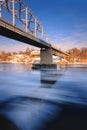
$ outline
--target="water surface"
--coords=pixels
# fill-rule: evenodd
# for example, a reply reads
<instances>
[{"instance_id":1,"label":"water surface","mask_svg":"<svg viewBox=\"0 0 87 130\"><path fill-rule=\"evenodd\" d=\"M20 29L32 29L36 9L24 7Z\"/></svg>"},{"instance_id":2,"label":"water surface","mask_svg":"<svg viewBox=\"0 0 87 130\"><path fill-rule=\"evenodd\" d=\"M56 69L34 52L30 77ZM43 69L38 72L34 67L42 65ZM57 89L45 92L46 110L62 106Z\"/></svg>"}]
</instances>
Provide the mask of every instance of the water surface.
<instances>
[{"instance_id":1,"label":"water surface","mask_svg":"<svg viewBox=\"0 0 87 130\"><path fill-rule=\"evenodd\" d=\"M61 122L65 123L66 129L71 129L68 124L64 122L66 121L60 121L60 117L63 117L62 115L66 115L64 117L63 119L68 118L67 120L71 119L72 116L71 113L73 113L79 115L79 116L79 120L81 115L81 123L83 119L85 123L87 116L86 108L87 106L87 66L83 67L84 66L76 67L60 67L59 66L57 70L52 69L51 71L50 69L32 70L30 67L23 64L2 64L1 62L0 67L0 123L0 128L3 130L8 129L6 128L13 130L19 129L20 130L54 130L61 129L62 129L61 124ZM57 122L55 121L60 122L60 123L58 125L53 122ZM80 122L80 119L77 123L77 127ZM64 112L67 113L67 114L63 114ZM68 116L68 111L69 113L70 116ZM78 116L75 117L77 120ZM79 113L77 112L80 111ZM84 113L85 110L85 115Z\"/></svg>"}]
</instances>

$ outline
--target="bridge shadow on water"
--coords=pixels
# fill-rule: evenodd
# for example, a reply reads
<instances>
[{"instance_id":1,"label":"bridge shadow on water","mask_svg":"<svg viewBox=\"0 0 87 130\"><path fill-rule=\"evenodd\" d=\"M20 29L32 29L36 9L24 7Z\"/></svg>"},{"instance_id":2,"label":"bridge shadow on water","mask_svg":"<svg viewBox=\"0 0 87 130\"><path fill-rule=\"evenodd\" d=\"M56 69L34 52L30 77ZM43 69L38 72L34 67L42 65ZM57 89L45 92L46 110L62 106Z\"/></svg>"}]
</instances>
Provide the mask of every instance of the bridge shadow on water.
<instances>
[{"instance_id":1,"label":"bridge shadow on water","mask_svg":"<svg viewBox=\"0 0 87 130\"><path fill-rule=\"evenodd\" d=\"M0 98L0 130L87 130L87 106L86 102L87 100L82 90L82 89L77 88L79 87L77 83L76 82L68 81L62 81L64 75L63 74L67 72L67 69L63 70L64 71L54 70L46 70L42 69L41 71L40 69L40 86L37 88L32 88L34 89L26 88L26 93L21 90L22 88L21 86L20 89L22 92L22 94L15 94L15 92L8 98L2 101ZM73 85L73 90L72 88Z\"/></svg>"}]
</instances>

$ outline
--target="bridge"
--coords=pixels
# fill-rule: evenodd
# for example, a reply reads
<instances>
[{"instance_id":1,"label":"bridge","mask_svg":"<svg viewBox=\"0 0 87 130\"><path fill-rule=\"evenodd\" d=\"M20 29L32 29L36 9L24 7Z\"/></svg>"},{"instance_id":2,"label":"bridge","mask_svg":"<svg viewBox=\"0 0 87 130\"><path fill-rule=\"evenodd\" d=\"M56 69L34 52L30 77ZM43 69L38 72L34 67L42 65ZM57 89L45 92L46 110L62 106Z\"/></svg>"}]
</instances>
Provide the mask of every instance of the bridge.
<instances>
[{"instance_id":1,"label":"bridge","mask_svg":"<svg viewBox=\"0 0 87 130\"><path fill-rule=\"evenodd\" d=\"M20 0L1 0L0 3L0 35L6 36L6 37L17 40L37 47L41 48L40 55L41 53L41 64L52 64L52 55L54 55L62 57L68 56L68 54L52 46L52 45L46 33L45 32L43 27L38 19L26 5Z\"/></svg>"}]
</instances>

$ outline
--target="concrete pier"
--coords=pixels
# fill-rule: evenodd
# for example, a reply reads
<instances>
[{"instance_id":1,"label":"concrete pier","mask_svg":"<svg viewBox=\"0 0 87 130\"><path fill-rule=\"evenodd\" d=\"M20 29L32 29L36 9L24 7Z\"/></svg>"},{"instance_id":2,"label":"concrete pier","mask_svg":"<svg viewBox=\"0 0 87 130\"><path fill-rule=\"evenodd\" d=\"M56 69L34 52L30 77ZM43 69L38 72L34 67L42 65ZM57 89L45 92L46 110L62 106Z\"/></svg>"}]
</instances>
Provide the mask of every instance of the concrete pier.
<instances>
[{"instance_id":1,"label":"concrete pier","mask_svg":"<svg viewBox=\"0 0 87 130\"><path fill-rule=\"evenodd\" d=\"M57 65L55 64L53 64L52 53L52 49L50 48L43 48L42 50L41 48L40 55L40 64L33 64L32 68L35 69L39 69L43 68L48 69L56 69L57 67Z\"/></svg>"},{"instance_id":2,"label":"concrete pier","mask_svg":"<svg viewBox=\"0 0 87 130\"><path fill-rule=\"evenodd\" d=\"M49 65L53 64L52 55L52 49L50 48L44 48L40 50L40 64L45 64Z\"/></svg>"}]
</instances>

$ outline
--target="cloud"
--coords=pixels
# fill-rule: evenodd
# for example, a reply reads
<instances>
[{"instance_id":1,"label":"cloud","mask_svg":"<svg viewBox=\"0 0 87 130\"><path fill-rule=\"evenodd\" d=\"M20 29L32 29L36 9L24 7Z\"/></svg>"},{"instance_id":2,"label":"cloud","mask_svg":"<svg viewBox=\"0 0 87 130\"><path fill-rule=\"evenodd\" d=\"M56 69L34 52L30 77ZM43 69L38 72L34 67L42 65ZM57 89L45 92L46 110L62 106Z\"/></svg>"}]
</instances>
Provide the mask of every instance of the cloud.
<instances>
[{"instance_id":1,"label":"cloud","mask_svg":"<svg viewBox=\"0 0 87 130\"><path fill-rule=\"evenodd\" d=\"M81 24L76 26L74 27L76 28L72 29L72 34L70 31L70 34L66 35L66 33L64 34L65 33L61 33L57 32L59 33L52 31L54 32L49 33L52 34L52 39L51 38L53 45L57 46L57 47L62 49L63 50L68 50L68 49L76 47L76 48L87 47L87 24ZM55 34L54 36L53 34Z\"/></svg>"},{"instance_id":2,"label":"cloud","mask_svg":"<svg viewBox=\"0 0 87 130\"><path fill-rule=\"evenodd\" d=\"M67 50L71 48L76 48L87 47L87 39L81 40L77 39L73 37L63 37L65 38L61 39L61 41L57 41L57 39L55 39L57 42L52 43L63 50Z\"/></svg>"}]
</instances>

